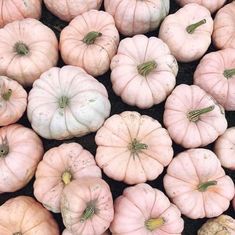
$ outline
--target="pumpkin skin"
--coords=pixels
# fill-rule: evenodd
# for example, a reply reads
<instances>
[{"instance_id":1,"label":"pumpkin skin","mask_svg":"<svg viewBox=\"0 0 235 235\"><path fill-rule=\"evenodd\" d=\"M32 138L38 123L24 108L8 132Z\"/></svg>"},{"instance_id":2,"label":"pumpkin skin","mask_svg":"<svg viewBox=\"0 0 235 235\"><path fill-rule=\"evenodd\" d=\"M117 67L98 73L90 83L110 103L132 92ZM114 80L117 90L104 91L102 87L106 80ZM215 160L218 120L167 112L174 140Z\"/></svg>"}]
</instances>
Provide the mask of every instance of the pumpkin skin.
<instances>
[{"instance_id":1,"label":"pumpkin skin","mask_svg":"<svg viewBox=\"0 0 235 235\"><path fill-rule=\"evenodd\" d=\"M212 37L215 46L220 49L230 48L234 48L235 50L235 3L234 1L229 4L226 5L218 11L214 20L214 29Z\"/></svg>"},{"instance_id":2,"label":"pumpkin skin","mask_svg":"<svg viewBox=\"0 0 235 235\"><path fill-rule=\"evenodd\" d=\"M13 124L8 126L0 128L0 140L1 138L0 147L0 193L9 192L13 192L24 187L33 177L37 167L38 162L41 160L43 153L43 147L42 142L38 136L30 129L18 124Z\"/></svg>"},{"instance_id":3,"label":"pumpkin skin","mask_svg":"<svg viewBox=\"0 0 235 235\"><path fill-rule=\"evenodd\" d=\"M68 231L74 235L99 235L105 232L109 227L114 215L112 194L108 185L105 181L99 178L84 178L81 180L73 180L70 184L66 186L62 193L61 204L61 211L64 224Z\"/></svg>"},{"instance_id":4,"label":"pumpkin skin","mask_svg":"<svg viewBox=\"0 0 235 235\"><path fill-rule=\"evenodd\" d=\"M81 67L93 76L98 76L103 74L108 71L112 57L115 55L119 42L119 34L115 26L114 20L112 16L104 11L91 10L86 12L72 20L69 25L62 30L60 38L60 48L62 57L65 63L76 66Z\"/></svg>"},{"instance_id":5,"label":"pumpkin skin","mask_svg":"<svg viewBox=\"0 0 235 235\"><path fill-rule=\"evenodd\" d=\"M51 12L62 20L66 21L70 21L77 16L82 14L92 9L99 9L101 5L103 0L56 0L58 1L52 0L44 0L44 2L49 11L51 11Z\"/></svg>"},{"instance_id":6,"label":"pumpkin skin","mask_svg":"<svg viewBox=\"0 0 235 235\"><path fill-rule=\"evenodd\" d=\"M231 111L235 110L235 105L234 101L235 97L234 91L235 89L235 49L229 48L219 51L210 53L204 56L200 62L194 74L194 84L198 85L212 96L219 103L225 108L225 110Z\"/></svg>"},{"instance_id":7,"label":"pumpkin skin","mask_svg":"<svg viewBox=\"0 0 235 235\"><path fill-rule=\"evenodd\" d=\"M104 4L105 10L113 16L117 27L120 33L127 36L132 36L138 34L142 34L156 29L169 12L170 4L170 0L154 0L150 1L144 0L141 1L137 0L130 1L122 0L104 0Z\"/></svg>"},{"instance_id":8,"label":"pumpkin skin","mask_svg":"<svg viewBox=\"0 0 235 235\"><path fill-rule=\"evenodd\" d=\"M183 214L192 219L204 218L205 217L212 218L221 215L226 210L227 210L235 193L233 181L230 177L226 175L217 157L212 151L205 149L190 149L179 154L174 158L168 167L167 173L164 177L163 181L166 192L173 202L180 210Z\"/></svg>"},{"instance_id":9,"label":"pumpkin skin","mask_svg":"<svg viewBox=\"0 0 235 235\"><path fill-rule=\"evenodd\" d=\"M60 68L55 67L42 74L39 80L35 81L29 94L27 112L28 118L31 123L33 129L41 136L48 139L70 139L68 138L83 136L98 129L103 123L110 113L110 103L108 99L108 95L105 87L94 78L86 73L83 69L72 66L65 66L60 69Z\"/></svg>"},{"instance_id":10,"label":"pumpkin skin","mask_svg":"<svg viewBox=\"0 0 235 235\"><path fill-rule=\"evenodd\" d=\"M214 99L203 90L199 87L195 85L190 86L183 84L176 87L168 98L165 105L164 118L164 123L170 135L174 142L181 145L186 148L194 148L207 145L215 141L218 137L224 133L227 127L227 123L223 107L216 103Z\"/></svg>"},{"instance_id":11,"label":"pumpkin skin","mask_svg":"<svg viewBox=\"0 0 235 235\"><path fill-rule=\"evenodd\" d=\"M155 180L163 171L164 167L168 165L172 159L173 155L172 142L167 131L161 125L158 121L148 116L144 115L141 116L139 113L127 111L122 113L111 116L98 131L95 137L95 141L98 147L95 156L98 166L103 169L104 173L114 180L123 181L128 184L135 184L145 182L148 180Z\"/></svg>"},{"instance_id":12,"label":"pumpkin skin","mask_svg":"<svg viewBox=\"0 0 235 235\"><path fill-rule=\"evenodd\" d=\"M34 184L34 194L37 200L43 204L47 209L55 213L60 213L60 208L61 194L65 186L69 184L71 181L85 177L97 177L101 178L101 172L100 168L96 165L95 161L92 155L80 145L76 143L71 143L67 144L63 144L58 147L53 148L48 151L44 154L43 160L39 164L35 176L36 178Z\"/></svg>"},{"instance_id":13,"label":"pumpkin skin","mask_svg":"<svg viewBox=\"0 0 235 235\"><path fill-rule=\"evenodd\" d=\"M36 235L34 234L41 235L60 235L58 226L56 222L50 213L37 202L33 198L26 196L19 196L9 200L0 206L0 231L1 235Z\"/></svg>"},{"instance_id":14,"label":"pumpkin skin","mask_svg":"<svg viewBox=\"0 0 235 235\"><path fill-rule=\"evenodd\" d=\"M209 11L209 10L202 6L197 4L192 3L186 5L182 8L181 8L174 14L167 16L161 25L159 33L159 38L163 40L169 47L172 54L176 57L177 61L184 62L191 62L196 60L202 57L209 47L211 43L211 37L213 30L213 20Z\"/></svg>"},{"instance_id":15,"label":"pumpkin skin","mask_svg":"<svg viewBox=\"0 0 235 235\"><path fill-rule=\"evenodd\" d=\"M1 53L0 62L0 74L5 75L17 81L24 86L31 86L34 81L44 72L55 65L56 65L58 57L58 42L54 33L51 29L46 26L39 21L35 19L28 18L23 20L17 21L7 24L4 28L0 29L0 39L1 37L0 46Z\"/></svg>"},{"instance_id":16,"label":"pumpkin skin","mask_svg":"<svg viewBox=\"0 0 235 235\"><path fill-rule=\"evenodd\" d=\"M26 109L27 103L27 93L19 83L4 76L0 76L0 126L5 126L16 122L21 118L23 114Z\"/></svg>"},{"instance_id":17,"label":"pumpkin skin","mask_svg":"<svg viewBox=\"0 0 235 235\"><path fill-rule=\"evenodd\" d=\"M178 66L177 62L171 53L167 45L157 38L153 37L148 38L143 35L137 35L132 38L127 38L121 41L117 54L112 60L111 65L111 80L114 92L121 97L124 102L130 105L135 105L139 108L149 108L155 104L161 103L170 94L174 87L176 82L176 78L178 71Z\"/></svg>"},{"instance_id":18,"label":"pumpkin skin","mask_svg":"<svg viewBox=\"0 0 235 235\"><path fill-rule=\"evenodd\" d=\"M147 184L142 183L135 186L129 187L124 190L123 195L119 196L115 201L114 205L115 211L115 216L110 228L113 235L120 235L124 234L133 235L141 235L146 234L151 235L166 235L170 234L175 235L180 235L183 230L184 226L184 222L182 218L179 209L175 205L171 204L169 200L164 193L157 189L153 188Z\"/></svg>"},{"instance_id":19,"label":"pumpkin skin","mask_svg":"<svg viewBox=\"0 0 235 235\"><path fill-rule=\"evenodd\" d=\"M65 229L62 234L63 235L74 235L74 234L70 232L66 229ZM107 230L106 232L101 235L110 235L110 234Z\"/></svg>"}]
</instances>

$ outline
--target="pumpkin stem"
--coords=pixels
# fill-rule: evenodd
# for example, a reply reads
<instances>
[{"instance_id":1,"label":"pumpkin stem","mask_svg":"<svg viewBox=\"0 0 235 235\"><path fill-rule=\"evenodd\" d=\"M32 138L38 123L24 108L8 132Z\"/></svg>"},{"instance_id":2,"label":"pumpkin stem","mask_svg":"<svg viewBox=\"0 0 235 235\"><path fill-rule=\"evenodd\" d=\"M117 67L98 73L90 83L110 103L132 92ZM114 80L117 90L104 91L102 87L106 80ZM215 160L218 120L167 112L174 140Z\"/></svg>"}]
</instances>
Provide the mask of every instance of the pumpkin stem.
<instances>
[{"instance_id":1,"label":"pumpkin stem","mask_svg":"<svg viewBox=\"0 0 235 235\"><path fill-rule=\"evenodd\" d=\"M94 205L92 204L90 204L90 206L89 204L83 213L82 216L80 220L81 223L82 221L82 223L91 218L92 218L95 213L96 209Z\"/></svg>"},{"instance_id":2,"label":"pumpkin stem","mask_svg":"<svg viewBox=\"0 0 235 235\"><path fill-rule=\"evenodd\" d=\"M160 218L154 219L150 219L145 222L145 226L148 230L153 231L156 229L160 228L163 224L164 226L165 221L161 216Z\"/></svg>"},{"instance_id":3,"label":"pumpkin stem","mask_svg":"<svg viewBox=\"0 0 235 235\"><path fill-rule=\"evenodd\" d=\"M129 144L128 149L133 153L137 153L141 151L143 149L147 149L148 147L148 145L143 143L141 143L138 141L136 140L138 139L135 139Z\"/></svg>"},{"instance_id":4,"label":"pumpkin stem","mask_svg":"<svg viewBox=\"0 0 235 235\"><path fill-rule=\"evenodd\" d=\"M207 181L209 182L201 183L198 185L198 191L203 192L205 192L206 191L208 187L212 186L217 185L217 181Z\"/></svg>"},{"instance_id":5,"label":"pumpkin stem","mask_svg":"<svg viewBox=\"0 0 235 235\"><path fill-rule=\"evenodd\" d=\"M22 233L20 232L15 232L17 233L13 233L13 235L22 235Z\"/></svg>"},{"instance_id":6,"label":"pumpkin stem","mask_svg":"<svg viewBox=\"0 0 235 235\"><path fill-rule=\"evenodd\" d=\"M17 42L14 47L14 50L18 55L23 56L28 54L29 53L29 49L27 45L25 43L21 42Z\"/></svg>"},{"instance_id":7,"label":"pumpkin stem","mask_svg":"<svg viewBox=\"0 0 235 235\"><path fill-rule=\"evenodd\" d=\"M62 175L62 180L65 185L66 185L70 183L72 179L72 175L69 171L65 171Z\"/></svg>"},{"instance_id":8,"label":"pumpkin stem","mask_svg":"<svg viewBox=\"0 0 235 235\"><path fill-rule=\"evenodd\" d=\"M223 72L224 77L228 79L229 78L233 77L235 74L235 68L233 69L228 69L224 70L224 74Z\"/></svg>"},{"instance_id":9,"label":"pumpkin stem","mask_svg":"<svg viewBox=\"0 0 235 235\"><path fill-rule=\"evenodd\" d=\"M10 101L9 100L12 94L12 90L10 89L8 89L8 91L2 94L2 98L6 101Z\"/></svg>"},{"instance_id":10,"label":"pumpkin stem","mask_svg":"<svg viewBox=\"0 0 235 235\"><path fill-rule=\"evenodd\" d=\"M145 77L150 73L157 67L157 63L153 60L151 61L149 61L144 63L137 66L138 73L143 76Z\"/></svg>"},{"instance_id":11,"label":"pumpkin stem","mask_svg":"<svg viewBox=\"0 0 235 235\"><path fill-rule=\"evenodd\" d=\"M195 122L199 120L200 115L210 112L213 110L214 110L215 106L213 105L211 106L210 106L206 108L195 110L188 112L187 116L190 121Z\"/></svg>"},{"instance_id":12,"label":"pumpkin stem","mask_svg":"<svg viewBox=\"0 0 235 235\"><path fill-rule=\"evenodd\" d=\"M194 33L195 30L200 26L206 23L206 19L204 19L196 23L190 25L186 27L186 31L190 34Z\"/></svg>"},{"instance_id":13,"label":"pumpkin stem","mask_svg":"<svg viewBox=\"0 0 235 235\"><path fill-rule=\"evenodd\" d=\"M63 109L67 106L69 102L69 98L65 96L63 96L59 98L59 106L62 110Z\"/></svg>"},{"instance_id":14,"label":"pumpkin stem","mask_svg":"<svg viewBox=\"0 0 235 235\"><path fill-rule=\"evenodd\" d=\"M6 157L9 152L9 146L7 138L5 137L6 138L2 139L2 143L0 145L0 157Z\"/></svg>"},{"instance_id":15,"label":"pumpkin stem","mask_svg":"<svg viewBox=\"0 0 235 235\"><path fill-rule=\"evenodd\" d=\"M96 38L102 36L102 33L94 31L90 32L84 37L83 42L87 44L88 45L93 44L95 42Z\"/></svg>"}]
</instances>

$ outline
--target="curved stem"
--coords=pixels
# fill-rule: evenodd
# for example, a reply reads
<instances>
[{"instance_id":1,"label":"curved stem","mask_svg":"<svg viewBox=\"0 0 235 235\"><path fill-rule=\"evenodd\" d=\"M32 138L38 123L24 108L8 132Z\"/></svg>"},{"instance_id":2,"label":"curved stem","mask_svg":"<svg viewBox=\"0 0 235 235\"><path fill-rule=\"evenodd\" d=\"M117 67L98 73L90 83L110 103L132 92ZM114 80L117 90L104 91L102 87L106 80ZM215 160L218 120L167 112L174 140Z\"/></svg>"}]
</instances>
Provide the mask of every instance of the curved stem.
<instances>
[{"instance_id":1,"label":"curved stem","mask_svg":"<svg viewBox=\"0 0 235 235\"><path fill-rule=\"evenodd\" d=\"M94 43L97 37L103 36L102 35L102 33L94 31L93 31L91 32L90 32L84 37L83 42L89 45Z\"/></svg>"},{"instance_id":2,"label":"curved stem","mask_svg":"<svg viewBox=\"0 0 235 235\"><path fill-rule=\"evenodd\" d=\"M138 73L143 76L145 77L150 73L157 67L157 63L153 60L151 61L149 61L144 63L137 66Z\"/></svg>"},{"instance_id":3,"label":"curved stem","mask_svg":"<svg viewBox=\"0 0 235 235\"><path fill-rule=\"evenodd\" d=\"M133 153L137 153L144 149L147 149L148 147L148 145L140 142L138 141L136 140L138 139L135 139L129 144L128 149Z\"/></svg>"},{"instance_id":4,"label":"curved stem","mask_svg":"<svg viewBox=\"0 0 235 235\"><path fill-rule=\"evenodd\" d=\"M235 74L235 68L233 69L228 69L224 70L224 74L223 72L224 77L228 79L229 78L233 77Z\"/></svg>"},{"instance_id":5,"label":"curved stem","mask_svg":"<svg viewBox=\"0 0 235 235\"><path fill-rule=\"evenodd\" d=\"M82 218L81 216L80 222L84 222L92 217L93 217L93 216L95 213L95 206L93 205L88 205L84 212L83 213Z\"/></svg>"},{"instance_id":6,"label":"curved stem","mask_svg":"<svg viewBox=\"0 0 235 235\"><path fill-rule=\"evenodd\" d=\"M19 55L23 56L28 54L29 53L29 49L27 45L25 43L21 42L17 42L14 47L15 52Z\"/></svg>"},{"instance_id":7,"label":"curved stem","mask_svg":"<svg viewBox=\"0 0 235 235\"><path fill-rule=\"evenodd\" d=\"M208 187L212 186L217 185L217 181L207 181L209 182L202 183L198 185L198 191L203 192L205 192L208 188Z\"/></svg>"},{"instance_id":8,"label":"curved stem","mask_svg":"<svg viewBox=\"0 0 235 235\"><path fill-rule=\"evenodd\" d=\"M159 228L163 225L164 225L165 221L161 216L160 218L154 219L150 219L145 222L145 226L148 230L153 231Z\"/></svg>"},{"instance_id":9,"label":"curved stem","mask_svg":"<svg viewBox=\"0 0 235 235\"><path fill-rule=\"evenodd\" d=\"M65 96L63 96L59 98L59 106L62 110L63 109L67 106L69 102L69 98Z\"/></svg>"},{"instance_id":10,"label":"curved stem","mask_svg":"<svg viewBox=\"0 0 235 235\"><path fill-rule=\"evenodd\" d=\"M7 138L5 137L6 138L2 139L2 143L0 145L0 159L2 157L6 157L8 155L9 151L9 146Z\"/></svg>"},{"instance_id":11,"label":"curved stem","mask_svg":"<svg viewBox=\"0 0 235 235\"><path fill-rule=\"evenodd\" d=\"M200 115L210 112L213 110L214 110L215 106L213 105L205 108L204 108L196 110L195 110L188 112L187 116L189 120L190 121L195 122L199 120Z\"/></svg>"},{"instance_id":12,"label":"curved stem","mask_svg":"<svg viewBox=\"0 0 235 235\"><path fill-rule=\"evenodd\" d=\"M12 90L10 89L8 89L8 91L2 94L2 98L6 101L8 101L10 98L12 94Z\"/></svg>"},{"instance_id":13,"label":"curved stem","mask_svg":"<svg viewBox=\"0 0 235 235\"><path fill-rule=\"evenodd\" d=\"M69 171L65 171L62 175L62 180L65 185L66 185L70 183L72 179L72 175Z\"/></svg>"},{"instance_id":14,"label":"curved stem","mask_svg":"<svg viewBox=\"0 0 235 235\"><path fill-rule=\"evenodd\" d=\"M190 25L186 27L186 31L190 34L194 33L195 30L200 26L206 23L206 19L204 19L196 23Z\"/></svg>"}]
</instances>

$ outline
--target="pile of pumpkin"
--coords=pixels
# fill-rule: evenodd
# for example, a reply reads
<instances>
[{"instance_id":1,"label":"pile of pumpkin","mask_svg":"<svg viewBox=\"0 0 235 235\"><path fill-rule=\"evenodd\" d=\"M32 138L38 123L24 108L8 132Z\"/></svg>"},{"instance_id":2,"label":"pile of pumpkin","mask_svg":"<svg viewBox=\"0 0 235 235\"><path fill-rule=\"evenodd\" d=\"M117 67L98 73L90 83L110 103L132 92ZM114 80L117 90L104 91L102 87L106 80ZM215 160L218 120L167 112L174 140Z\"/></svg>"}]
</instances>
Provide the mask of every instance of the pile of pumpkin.
<instances>
[{"instance_id":1,"label":"pile of pumpkin","mask_svg":"<svg viewBox=\"0 0 235 235\"><path fill-rule=\"evenodd\" d=\"M235 128L228 128L225 111L235 111L235 2L225 4L225 0L208 1L198 0L177 0L182 7L176 13L169 15L170 0L139 1L135 0L104 0L105 11L99 11L102 0L44 0L45 5L54 15L70 23L61 31L59 44L53 31L38 20L41 14L41 0L0 0L0 10L0 96L0 138L0 193L14 192L26 186L35 174L34 193L35 199L25 196L14 197L0 206L0 235L59 235L59 229L50 212L61 213L65 227L62 235L94 235L109 234L108 229L115 235L182 234L184 223L181 214L193 219L219 217L209 221L198 231L199 235L212 234L235 234L235 221L230 217L222 214L227 210L235 194L233 179L225 174L223 167L235 170ZM110 116L111 106L106 88L95 77L105 73L111 68L110 78L116 95L129 105L144 109L150 108L166 100L164 114L164 127L156 120L149 116L133 111L128 111ZM45 152L40 138L62 140L80 137L96 131L95 140L97 147L95 158L77 142L64 143ZM175 87L178 70L178 62L190 62L201 59L194 75L194 85L181 84ZM114 202L109 186L102 178L101 169L110 178L130 185ZM163 182L167 196L159 190L148 185L146 181L155 180L163 171L168 166ZM22 116L26 109L32 130L16 123ZM172 140L177 144L187 149L173 158ZM218 51L204 55L211 43L212 38ZM142 34L155 30L160 26L158 37L148 37ZM57 67L59 49L63 60L67 65L61 68ZM214 152L202 148L215 141ZM119 33L126 36L119 44ZM218 10L214 20L211 15ZM25 90L26 86L30 91L28 95Z\"/></svg>"}]
</instances>

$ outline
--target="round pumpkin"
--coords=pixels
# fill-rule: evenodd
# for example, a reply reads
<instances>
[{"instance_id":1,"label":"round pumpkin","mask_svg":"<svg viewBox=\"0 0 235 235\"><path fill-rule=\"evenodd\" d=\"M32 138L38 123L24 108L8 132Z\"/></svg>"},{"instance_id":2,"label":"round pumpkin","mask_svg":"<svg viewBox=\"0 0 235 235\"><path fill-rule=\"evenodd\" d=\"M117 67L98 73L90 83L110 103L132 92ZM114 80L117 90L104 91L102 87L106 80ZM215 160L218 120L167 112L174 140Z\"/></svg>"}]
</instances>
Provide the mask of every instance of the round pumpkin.
<instances>
[{"instance_id":1,"label":"round pumpkin","mask_svg":"<svg viewBox=\"0 0 235 235\"><path fill-rule=\"evenodd\" d=\"M218 216L228 209L235 192L233 180L228 176L225 173L216 155L212 151L205 149L190 149L179 154L174 158L168 167L167 173L164 177L164 187L168 196L170 197L173 202L180 210L183 214L192 219L197 219L206 217L210 218Z\"/></svg>"},{"instance_id":2,"label":"round pumpkin","mask_svg":"<svg viewBox=\"0 0 235 235\"><path fill-rule=\"evenodd\" d=\"M176 235L180 235L183 230L184 226L184 222L182 218L179 209L175 205L171 204L169 200L164 193L157 189L153 188L147 184L142 183L135 186L129 187L124 190L123 194L116 199L114 205L115 210L115 214L114 219L111 225L110 229L113 235L127 234L130 235L142 235L144 234L153 235L157 234L162 235L168 235L172 234Z\"/></svg>"},{"instance_id":3,"label":"round pumpkin","mask_svg":"<svg viewBox=\"0 0 235 235\"><path fill-rule=\"evenodd\" d=\"M80 145L76 143L71 143L67 144L63 144L58 147L55 147L51 149L44 154L43 159L38 165L37 170L35 176L36 178L34 184L34 195L38 201L42 203L47 209L55 213L60 212L60 208L61 194L65 186L72 182L71 181L85 177L101 177L101 172L100 168L96 164L94 158L91 154Z\"/></svg>"},{"instance_id":4,"label":"round pumpkin","mask_svg":"<svg viewBox=\"0 0 235 235\"><path fill-rule=\"evenodd\" d=\"M112 59L111 66L111 79L114 92L121 97L124 102L130 105L135 105L139 108L148 108L165 100L168 95L170 94L174 87L176 82L176 78L178 71L178 66L177 62L166 44L159 39L154 37L147 38L145 35L136 35L135 37L123 39L119 45L117 55Z\"/></svg>"},{"instance_id":5,"label":"round pumpkin","mask_svg":"<svg viewBox=\"0 0 235 235\"><path fill-rule=\"evenodd\" d=\"M101 5L103 0L55 0L44 0L44 2L47 8L55 15L61 19L65 21L70 21L77 16L82 14L92 9L99 9Z\"/></svg>"},{"instance_id":6,"label":"round pumpkin","mask_svg":"<svg viewBox=\"0 0 235 235\"><path fill-rule=\"evenodd\" d=\"M19 196L9 200L0 206L0 234L3 235L60 235L58 226L56 222L50 213L37 202L33 198L26 196Z\"/></svg>"},{"instance_id":7,"label":"round pumpkin","mask_svg":"<svg viewBox=\"0 0 235 235\"><path fill-rule=\"evenodd\" d=\"M18 81L21 85L26 86L31 86L34 81L44 72L55 65L56 65L58 57L58 43L55 35L52 30L37 20L28 18L20 21L15 21L6 25L4 28L0 29L0 39L1 37L0 46L1 55L0 58L0 74L5 75L13 79Z\"/></svg>"},{"instance_id":8,"label":"round pumpkin","mask_svg":"<svg viewBox=\"0 0 235 235\"><path fill-rule=\"evenodd\" d=\"M234 91L235 89L235 49L229 48L227 49L221 50L207 54L203 58L200 62L194 74L194 84L198 85L212 96L219 103L227 110L231 111L235 110L235 101L234 103L235 95Z\"/></svg>"},{"instance_id":9,"label":"round pumpkin","mask_svg":"<svg viewBox=\"0 0 235 235\"><path fill-rule=\"evenodd\" d=\"M0 126L5 126L16 122L21 118L23 114L26 109L27 103L27 93L24 89L19 83L4 76L0 76Z\"/></svg>"},{"instance_id":10,"label":"round pumpkin","mask_svg":"<svg viewBox=\"0 0 235 235\"><path fill-rule=\"evenodd\" d=\"M0 128L0 193L9 192L13 192L22 188L31 180L34 175L38 163L41 159L43 154L43 147L42 142L38 136L30 129L18 124L13 124L8 126Z\"/></svg>"},{"instance_id":11,"label":"round pumpkin","mask_svg":"<svg viewBox=\"0 0 235 235\"><path fill-rule=\"evenodd\" d=\"M117 27L120 33L130 36L138 34L146 33L146 32L155 30L166 16L169 12L170 4L170 0L150 0L152 1L144 0L141 1L137 0L128 1L124 0L104 0L104 4L105 10L113 16Z\"/></svg>"},{"instance_id":12,"label":"round pumpkin","mask_svg":"<svg viewBox=\"0 0 235 235\"><path fill-rule=\"evenodd\" d=\"M155 180L163 171L164 167L168 165L172 159L173 155L172 142L167 132L158 121L148 116L138 114L140 113L127 111L120 114L114 115L107 119L102 127L98 131L95 137L95 141L98 146L96 153L96 162L103 170L107 176L118 181L123 181L128 184L135 184L145 182L148 180Z\"/></svg>"},{"instance_id":13,"label":"round pumpkin","mask_svg":"<svg viewBox=\"0 0 235 235\"><path fill-rule=\"evenodd\" d=\"M93 76L101 75L108 71L112 57L115 55L119 42L119 34L115 26L115 23L112 16L104 11L91 10L86 12L72 20L69 25L62 30L60 38L60 48L62 57L65 63L68 64L81 67Z\"/></svg>"},{"instance_id":14,"label":"round pumpkin","mask_svg":"<svg viewBox=\"0 0 235 235\"><path fill-rule=\"evenodd\" d=\"M108 185L105 181L99 178L93 178L84 178L81 180L75 180L65 187L62 194L61 203L61 211L64 224L68 231L74 235L99 235L105 232L109 227L114 215L112 194Z\"/></svg>"},{"instance_id":15,"label":"round pumpkin","mask_svg":"<svg viewBox=\"0 0 235 235\"><path fill-rule=\"evenodd\" d=\"M224 133L227 127L227 123L223 107L218 104L212 97L199 87L195 85L189 86L190 85L181 84L174 89L172 93L168 98L165 104L164 119L164 123L170 135L174 142L181 145L186 148L195 148L201 146L205 146L215 141L218 137Z\"/></svg>"},{"instance_id":16,"label":"round pumpkin","mask_svg":"<svg viewBox=\"0 0 235 235\"><path fill-rule=\"evenodd\" d=\"M110 113L110 103L108 99L108 95L105 87L94 78L86 73L83 69L72 66L65 66L61 68L54 67L42 74L39 80L35 81L29 94L27 112L28 118L31 123L33 129L41 136L48 139L65 139L82 136L95 131L101 126Z\"/></svg>"},{"instance_id":17,"label":"round pumpkin","mask_svg":"<svg viewBox=\"0 0 235 235\"><path fill-rule=\"evenodd\" d=\"M191 62L196 60L203 56L206 51L211 43L211 37L213 30L213 20L210 13L208 9L200 5L194 3L190 3L181 8L175 13L167 16L161 25L159 33L159 38L163 40L169 47L172 54L176 57L177 61L184 62Z\"/></svg>"}]
</instances>

